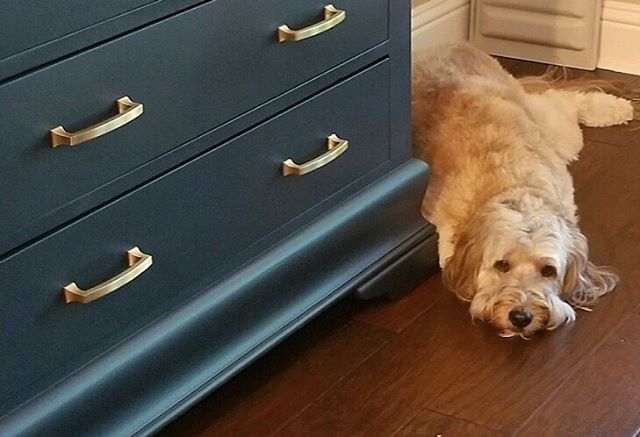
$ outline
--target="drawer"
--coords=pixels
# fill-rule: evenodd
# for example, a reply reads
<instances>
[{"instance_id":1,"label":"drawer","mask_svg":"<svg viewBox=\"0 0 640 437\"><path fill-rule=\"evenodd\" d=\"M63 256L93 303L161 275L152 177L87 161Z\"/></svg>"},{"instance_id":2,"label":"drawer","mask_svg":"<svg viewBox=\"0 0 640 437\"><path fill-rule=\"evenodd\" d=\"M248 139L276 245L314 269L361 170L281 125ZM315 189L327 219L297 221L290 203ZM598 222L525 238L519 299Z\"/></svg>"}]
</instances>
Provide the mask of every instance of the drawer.
<instances>
[{"instance_id":1,"label":"drawer","mask_svg":"<svg viewBox=\"0 0 640 437\"><path fill-rule=\"evenodd\" d=\"M3 325L1 335L0 384L3 396L13 396L12 403L22 400L144 326L154 319L179 306L205 286L218 280L253 255L251 246L265 236L322 202L332 202L331 196L341 190L349 190L350 183L389 160L389 62L385 60L338 84L124 196L0 262L0 319ZM126 270L125 253L134 246L153 257L153 264L140 275L116 291L88 304L64 303L61 289L72 281L86 289ZM350 145L343 154L319 169L301 176L282 176L282 162L290 158L301 163L326 151L326 137L333 133L348 140ZM234 298L222 295L220 299Z\"/></svg>"},{"instance_id":2,"label":"drawer","mask_svg":"<svg viewBox=\"0 0 640 437\"><path fill-rule=\"evenodd\" d=\"M153 2L155 0L113 0L106 2L99 0L57 0L53 2L49 0L34 0L22 1L4 0L0 16L0 60L20 52L72 33L89 26Z\"/></svg>"},{"instance_id":3,"label":"drawer","mask_svg":"<svg viewBox=\"0 0 640 437\"><path fill-rule=\"evenodd\" d=\"M217 0L192 9L0 86L0 101L11 103L0 107L0 128L3 133L3 158L0 162L0 197L2 204L1 229L20 229L81 199L87 205L87 195L169 151L347 60L387 38L387 0L343 0L335 5L346 12L346 19L328 31L301 41L278 43L276 28L285 23L296 29L322 19L323 2L291 0ZM49 130L61 125L69 131L77 131L115 116L116 101L125 95L144 105L144 113L126 124L99 137L78 145L52 148Z\"/></svg>"}]
</instances>

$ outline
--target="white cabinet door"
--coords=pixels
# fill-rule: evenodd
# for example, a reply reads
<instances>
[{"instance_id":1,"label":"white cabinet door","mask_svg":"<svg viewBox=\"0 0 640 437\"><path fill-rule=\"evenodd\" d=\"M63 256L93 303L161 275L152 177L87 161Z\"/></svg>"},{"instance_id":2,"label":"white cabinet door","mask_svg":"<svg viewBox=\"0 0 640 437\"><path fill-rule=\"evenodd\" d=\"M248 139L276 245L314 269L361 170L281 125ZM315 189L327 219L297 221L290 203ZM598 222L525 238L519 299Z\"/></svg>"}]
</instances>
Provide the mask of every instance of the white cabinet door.
<instances>
[{"instance_id":1,"label":"white cabinet door","mask_svg":"<svg viewBox=\"0 0 640 437\"><path fill-rule=\"evenodd\" d=\"M470 39L472 44L492 54L588 69L594 69L597 63L602 5L602 0L472 0L472 8L470 22Z\"/></svg>"}]
</instances>

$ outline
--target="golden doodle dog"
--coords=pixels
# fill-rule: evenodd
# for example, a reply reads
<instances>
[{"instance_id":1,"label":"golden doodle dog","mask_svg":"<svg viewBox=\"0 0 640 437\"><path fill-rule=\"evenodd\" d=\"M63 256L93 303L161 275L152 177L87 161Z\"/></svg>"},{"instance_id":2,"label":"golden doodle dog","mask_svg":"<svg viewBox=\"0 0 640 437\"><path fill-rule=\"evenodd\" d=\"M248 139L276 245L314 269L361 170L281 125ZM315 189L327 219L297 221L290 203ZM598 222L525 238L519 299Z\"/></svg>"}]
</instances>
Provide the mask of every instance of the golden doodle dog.
<instances>
[{"instance_id":1,"label":"golden doodle dog","mask_svg":"<svg viewBox=\"0 0 640 437\"><path fill-rule=\"evenodd\" d=\"M575 308L589 306L616 286L617 276L605 268L598 267L588 260L588 244L578 227L573 184L567 165L577 157L584 144L579 124L601 127L627 123L634 118L634 108L630 101L602 92L603 81L569 81L554 83L543 77L517 80L503 69L495 59L465 44L438 47L414 57L412 113L415 155L431 164L432 174L422 205L422 214L436 226L439 237L439 254L445 285L470 304L471 318L491 323L506 337L517 335L525 338L540 330L551 330L576 319Z\"/></svg>"}]
</instances>

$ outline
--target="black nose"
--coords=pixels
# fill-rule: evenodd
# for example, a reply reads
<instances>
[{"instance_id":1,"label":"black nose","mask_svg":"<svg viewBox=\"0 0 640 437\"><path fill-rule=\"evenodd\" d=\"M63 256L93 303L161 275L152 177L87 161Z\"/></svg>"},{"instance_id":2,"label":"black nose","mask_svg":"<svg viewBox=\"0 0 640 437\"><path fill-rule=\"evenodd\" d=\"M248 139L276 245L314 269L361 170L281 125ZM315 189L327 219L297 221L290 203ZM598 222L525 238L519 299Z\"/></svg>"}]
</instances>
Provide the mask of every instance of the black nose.
<instances>
[{"instance_id":1,"label":"black nose","mask_svg":"<svg viewBox=\"0 0 640 437\"><path fill-rule=\"evenodd\" d=\"M509 320L515 327L520 328L524 328L530 324L534 316L528 310L524 309L517 309L509 312Z\"/></svg>"}]
</instances>

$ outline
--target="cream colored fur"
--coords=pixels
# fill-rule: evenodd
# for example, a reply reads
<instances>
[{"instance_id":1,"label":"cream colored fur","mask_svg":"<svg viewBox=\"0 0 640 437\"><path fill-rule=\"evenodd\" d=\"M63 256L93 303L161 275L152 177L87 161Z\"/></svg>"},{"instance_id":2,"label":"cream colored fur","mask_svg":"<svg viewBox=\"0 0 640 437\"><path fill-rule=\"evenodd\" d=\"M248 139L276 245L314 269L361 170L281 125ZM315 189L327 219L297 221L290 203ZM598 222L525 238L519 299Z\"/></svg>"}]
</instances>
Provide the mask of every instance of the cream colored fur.
<instances>
[{"instance_id":1,"label":"cream colored fur","mask_svg":"<svg viewBox=\"0 0 640 437\"><path fill-rule=\"evenodd\" d=\"M579 123L591 126L607 126L629 122L635 111L629 101L605 93L552 89L529 93L491 57L464 43L435 48L414 59L412 112L415 154L431 165L432 175L422 206L423 215L438 228L440 260L445 282L460 298L471 302L470 311L473 318L488 321L497 327L503 336L521 335L525 337L540 329L553 329L576 318L573 307L589 305L615 287L617 279L613 274L588 262L587 239L579 232L572 179L566 165L578 157L583 141ZM515 310L532 317L525 327L515 326L510 315Z\"/></svg>"}]
</instances>

